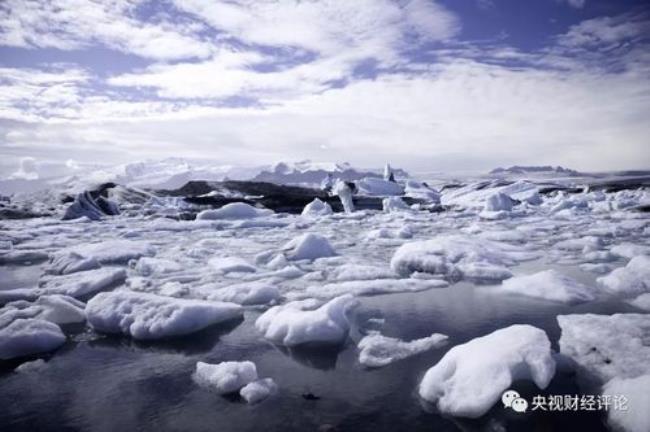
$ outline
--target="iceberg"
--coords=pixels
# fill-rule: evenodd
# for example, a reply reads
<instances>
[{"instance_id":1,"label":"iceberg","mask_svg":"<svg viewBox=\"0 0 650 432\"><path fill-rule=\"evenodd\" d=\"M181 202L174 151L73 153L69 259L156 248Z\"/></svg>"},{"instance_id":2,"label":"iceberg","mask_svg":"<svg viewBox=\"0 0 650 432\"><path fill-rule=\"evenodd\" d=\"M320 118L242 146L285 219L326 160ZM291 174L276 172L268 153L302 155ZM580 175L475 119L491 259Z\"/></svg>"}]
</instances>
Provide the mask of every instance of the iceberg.
<instances>
[{"instance_id":1,"label":"iceberg","mask_svg":"<svg viewBox=\"0 0 650 432\"><path fill-rule=\"evenodd\" d=\"M313 300L294 301L284 305L272 307L259 317L254 326L263 334L265 338L279 345L292 346L308 343L338 344L343 342L347 336L350 326L347 315L348 311L357 305L357 301L350 295L345 295L336 298L317 308L317 303Z\"/></svg>"},{"instance_id":2,"label":"iceberg","mask_svg":"<svg viewBox=\"0 0 650 432\"><path fill-rule=\"evenodd\" d=\"M446 344L448 336L439 333L435 333L430 336L406 342L396 338L384 336L377 332L374 332L359 340L358 347L360 351L359 356L359 363L368 367L382 367L392 363L426 351L431 349L440 347Z\"/></svg>"},{"instance_id":3,"label":"iceberg","mask_svg":"<svg viewBox=\"0 0 650 432\"><path fill-rule=\"evenodd\" d=\"M200 385L210 389L220 394L227 394L236 392L248 384L256 380L258 376L255 364L250 361L228 361L217 364L210 364L198 361L196 365L194 376L195 381Z\"/></svg>"},{"instance_id":4,"label":"iceberg","mask_svg":"<svg viewBox=\"0 0 650 432\"><path fill-rule=\"evenodd\" d=\"M152 294L126 291L114 291L98 294L89 301L86 307L86 313L89 324L98 331L109 333L122 333L139 340L150 340L183 335L201 330L211 325L238 317L242 314L241 306L233 303L173 298L160 296Z\"/></svg>"},{"instance_id":5,"label":"iceberg","mask_svg":"<svg viewBox=\"0 0 650 432\"><path fill-rule=\"evenodd\" d=\"M438 363L427 371L419 386L419 395L425 400L436 405L440 412L456 416L475 418L482 416L500 399L503 392L509 388L514 380L530 379L540 388L546 388L554 375L556 366L552 354L550 341L544 331L529 325L513 325L451 348Z\"/></svg>"}]
</instances>

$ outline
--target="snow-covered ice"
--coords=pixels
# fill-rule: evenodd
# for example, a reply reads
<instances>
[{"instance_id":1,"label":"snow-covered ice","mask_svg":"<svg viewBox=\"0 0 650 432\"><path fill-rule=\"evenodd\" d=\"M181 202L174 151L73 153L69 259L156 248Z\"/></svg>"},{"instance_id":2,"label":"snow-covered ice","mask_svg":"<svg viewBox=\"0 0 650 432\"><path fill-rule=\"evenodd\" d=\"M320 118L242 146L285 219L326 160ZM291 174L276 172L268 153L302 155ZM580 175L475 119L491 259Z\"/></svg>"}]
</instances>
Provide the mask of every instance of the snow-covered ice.
<instances>
[{"instance_id":1,"label":"snow-covered ice","mask_svg":"<svg viewBox=\"0 0 650 432\"><path fill-rule=\"evenodd\" d=\"M270 210L257 208L246 203L240 202L225 204L223 207L213 210L204 210L198 213L196 217L197 220L221 220L248 219L271 215L273 212Z\"/></svg>"},{"instance_id":2,"label":"snow-covered ice","mask_svg":"<svg viewBox=\"0 0 650 432\"><path fill-rule=\"evenodd\" d=\"M627 401L625 405L627 409L620 409L610 408L607 413L608 417L608 423L616 430L620 430L624 432L645 432L650 431L650 373L632 378L615 378L606 383L603 389L603 394L611 397L618 396L616 397L624 396Z\"/></svg>"},{"instance_id":3,"label":"snow-covered ice","mask_svg":"<svg viewBox=\"0 0 650 432\"><path fill-rule=\"evenodd\" d=\"M325 257L335 256L337 254L326 237L321 235L312 233L306 233L287 242L282 248L289 260L312 260Z\"/></svg>"},{"instance_id":4,"label":"snow-covered ice","mask_svg":"<svg viewBox=\"0 0 650 432\"><path fill-rule=\"evenodd\" d=\"M0 360L6 360L19 357L51 351L62 345L66 339L59 326L51 322L39 319L28 318L28 319L19 318L14 320L9 323L0 323Z\"/></svg>"},{"instance_id":5,"label":"snow-covered ice","mask_svg":"<svg viewBox=\"0 0 650 432\"><path fill-rule=\"evenodd\" d=\"M591 376L603 382L616 377L633 377L650 373L650 315L626 313L622 314L607 315L585 314L561 315L556 318L562 331L559 343L561 353L572 359Z\"/></svg>"},{"instance_id":6,"label":"snow-covered ice","mask_svg":"<svg viewBox=\"0 0 650 432\"><path fill-rule=\"evenodd\" d=\"M245 386L258 378L257 370L255 364L250 361L228 361L217 364L211 364L199 361L196 365L196 369L194 374L194 378L199 385L206 387L220 394L227 394L237 392Z\"/></svg>"},{"instance_id":7,"label":"snow-covered ice","mask_svg":"<svg viewBox=\"0 0 650 432\"><path fill-rule=\"evenodd\" d=\"M497 289L500 291L565 303L576 303L590 301L595 299L594 288L589 287L553 269L549 269L533 274L514 277L510 279L503 281L501 286Z\"/></svg>"},{"instance_id":8,"label":"snow-covered ice","mask_svg":"<svg viewBox=\"0 0 650 432\"><path fill-rule=\"evenodd\" d=\"M216 288L213 293L208 295L207 299L218 301L231 302L244 305L259 305L271 303L279 299L280 293L277 287L269 283L262 281L253 281L251 282L244 282L220 288Z\"/></svg>"},{"instance_id":9,"label":"snow-covered ice","mask_svg":"<svg viewBox=\"0 0 650 432\"><path fill-rule=\"evenodd\" d=\"M317 198L315 198L312 202L306 205L301 214L304 216L327 216L333 214L333 211L331 207L328 203L324 202Z\"/></svg>"},{"instance_id":10,"label":"snow-covered ice","mask_svg":"<svg viewBox=\"0 0 650 432\"><path fill-rule=\"evenodd\" d=\"M377 332L373 332L360 340L358 344L359 351L359 363L368 367L381 367L431 349L440 347L446 344L448 336L439 333L435 333L430 336L406 342L400 339L384 336Z\"/></svg>"},{"instance_id":11,"label":"snow-covered ice","mask_svg":"<svg viewBox=\"0 0 650 432\"><path fill-rule=\"evenodd\" d=\"M213 257L208 262L211 268L221 273L230 273L255 272L256 268L251 264L244 259L239 257Z\"/></svg>"},{"instance_id":12,"label":"snow-covered ice","mask_svg":"<svg viewBox=\"0 0 650 432\"><path fill-rule=\"evenodd\" d=\"M631 259L625 267L621 267L602 277L598 278L598 282L603 285L607 292L615 295L626 296L632 296L644 293L650 291L650 256L641 255Z\"/></svg>"},{"instance_id":13,"label":"snow-covered ice","mask_svg":"<svg viewBox=\"0 0 650 432\"><path fill-rule=\"evenodd\" d=\"M514 380L530 379L541 389L546 388L555 373L555 361L552 355L550 341L544 331L529 325L513 325L451 348L438 363L427 371L419 386L419 395L425 400L436 405L439 411L456 416L476 418L482 416L500 399L503 392L508 389Z\"/></svg>"},{"instance_id":14,"label":"snow-covered ice","mask_svg":"<svg viewBox=\"0 0 650 432\"><path fill-rule=\"evenodd\" d=\"M44 320L52 322L56 324L64 324L85 322L86 318L84 310L85 304L71 297L60 295L42 295L33 302L22 300L11 302L0 309L0 323L6 319L28 318L32 318Z\"/></svg>"},{"instance_id":15,"label":"snow-covered ice","mask_svg":"<svg viewBox=\"0 0 650 432\"><path fill-rule=\"evenodd\" d=\"M240 391L240 395L247 403L251 404L258 403L277 392L277 386L272 378L265 378L263 379L255 380L245 385Z\"/></svg>"},{"instance_id":16,"label":"snow-covered ice","mask_svg":"<svg viewBox=\"0 0 650 432\"><path fill-rule=\"evenodd\" d=\"M214 324L232 319L241 315L241 306L232 303L186 299L179 299L151 294L125 291L115 291L98 294L89 301L86 307L87 318L92 327L99 331L109 333L122 333L141 340L157 339L188 334L198 331Z\"/></svg>"},{"instance_id":17,"label":"snow-covered ice","mask_svg":"<svg viewBox=\"0 0 650 432\"><path fill-rule=\"evenodd\" d=\"M319 308L313 300L295 301L282 305L272 307L258 318L255 324L256 328L269 340L280 345L293 346L308 343L318 343L337 344L343 342L347 336L350 326L347 315L348 311L358 303L351 295L345 295L333 299Z\"/></svg>"}]
</instances>

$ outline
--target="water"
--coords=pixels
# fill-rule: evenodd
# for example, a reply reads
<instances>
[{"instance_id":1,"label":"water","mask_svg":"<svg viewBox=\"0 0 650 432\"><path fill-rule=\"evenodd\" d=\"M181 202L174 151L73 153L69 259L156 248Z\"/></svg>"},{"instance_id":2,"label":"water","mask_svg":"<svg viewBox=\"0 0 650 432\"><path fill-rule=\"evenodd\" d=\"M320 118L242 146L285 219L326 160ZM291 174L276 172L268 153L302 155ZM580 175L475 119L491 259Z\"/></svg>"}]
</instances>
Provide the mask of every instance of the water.
<instances>
[{"instance_id":1,"label":"water","mask_svg":"<svg viewBox=\"0 0 650 432\"><path fill-rule=\"evenodd\" d=\"M137 343L127 338L100 336L82 327L65 329L73 334L67 344L51 355L44 369L27 373L13 373L14 362L0 367L0 431L11 431L260 431L314 430L327 431L460 431L514 431L579 429L594 431L606 430L601 413L575 412L564 413L532 412L520 414L505 410L498 405L479 420L463 420L442 416L421 403L416 394L417 384L426 370L437 362L450 347L512 324L527 323L545 329L556 350L560 332L555 317L560 314L593 312L606 314L633 311L632 307L620 302L594 302L577 306L568 306L522 297L498 295L488 286L477 286L464 282L446 288L421 292L364 297L354 317L350 341L338 350L281 350L263 341L252 325L259 311L247 311L245 319L218 326L179 340L150 343ZM261 377L272 377L280 387L278 394L257 405L248 405L236 398L218 396L193 383L192 374L197 361L215 362L244 359L255 361ZM379 369L367 370L358 365L356 343L368 326L367 320L372 317L385 319L383 334L409 339L427 336L436 331L450 336L448 345ZM580 394L575 375L559 369L549 388L541 392L532 383L518 382L512 386L529 399L535 394ZM14 280L29 280L24 269L14 269ZM319 400L305 400L303 394L315 394ZM593 278L576 270L584 280Z\"/></svg>"}]
</instances>

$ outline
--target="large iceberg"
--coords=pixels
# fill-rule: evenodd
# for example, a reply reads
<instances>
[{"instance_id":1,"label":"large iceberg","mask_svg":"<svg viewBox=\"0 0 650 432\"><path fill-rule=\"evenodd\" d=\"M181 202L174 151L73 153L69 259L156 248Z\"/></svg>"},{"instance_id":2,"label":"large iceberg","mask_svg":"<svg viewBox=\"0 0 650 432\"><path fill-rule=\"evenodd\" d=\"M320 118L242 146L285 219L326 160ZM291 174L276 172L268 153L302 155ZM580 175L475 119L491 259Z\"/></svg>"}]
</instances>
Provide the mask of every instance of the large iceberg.
<instances>
[{"instance_id":1,"label":"large iceberg","mask_svg":"<svg viewBox=\"0 0 650 432\"><path fill-rule=\"evenodd\" d=\"M554 269L550 269L529 275L519 276L503 281L500 290L505 292L550 300L565 303L576 303L594 300L593 289L586 286L567 276L560 273Z\"/></svg>"},{"instance_id":2,"label":"large iceberg","mask_svg":"<svg viewBox=\"0 0 650 432\"><path fill-rule=\"evenodd\" d=\"M382 367L394 362L446 344L448 336L439 333L435 333L430 336L414 340L408 342L395 338L384 336L377 332L373 332L360 340L357 347L360 349L359 358L359 362L363 365L369 367Z\"/></svg>"},{"instance_id":3,"label":"large iceberg","mask_svg":"<svg viewBox=\"0 0 650 432\"><path fill-rule=\"evenodd\" d=\"M278 344L288 346L294 346L307 343L316 343L337 344L343 342L347 336L350 326L347 315L348 310L355 306L358 302L350 295L345 295L336 298L317 308L317 303L313 300L295 301L279 306L272 307L258 318L255 324L256 328L262 333L266 339Z\"/></svg>"},{"instance_id":4,"label":"large iceberg","mask_svg":"<svg viewBox=\"0 0 650 432\"><path fill-rule=\"evenodd\" d=\"M145 293L139 293L127 291L115 291L98 294L89 301L86 307L86 315L91 326L97 330L108 333L122 333L140 340L157 339L188 334L200 330L217 323L232 319L241 315L241 306L233 303L171 298Z\"/></svg>"},{"instance_id":5,"label":"large iceberg","mask_svg":"<svg viewBox=\"0 0 650 432\"><path fill-rule=\"evenodd\" d=\"M434 403L441 412L457 416L476 418L482 416L500 399L503 392L509 388L514 380L525 379L532 379L539 388L545 388L555 374L555 361L552 355L550 342L544 330L528 325L513 325L451 348L439 362L427 371L419 386L419 395L428 402Z\"/></svg>"},{"instance_id":6,"label":"large iceberg","mask_svg":"<svg viewBox=\"0 0 650 432\"><path fill-rule=\"evenodd\" d=\"M616 377L633 377L650 373L650 315L642 314L616 314L612 315L580 314L558 316L557 320L561 330L561 336L559 341L560 353L574 360L582 369L588 373L588 377L604 382Z\"/></svg>"}]
</instances>

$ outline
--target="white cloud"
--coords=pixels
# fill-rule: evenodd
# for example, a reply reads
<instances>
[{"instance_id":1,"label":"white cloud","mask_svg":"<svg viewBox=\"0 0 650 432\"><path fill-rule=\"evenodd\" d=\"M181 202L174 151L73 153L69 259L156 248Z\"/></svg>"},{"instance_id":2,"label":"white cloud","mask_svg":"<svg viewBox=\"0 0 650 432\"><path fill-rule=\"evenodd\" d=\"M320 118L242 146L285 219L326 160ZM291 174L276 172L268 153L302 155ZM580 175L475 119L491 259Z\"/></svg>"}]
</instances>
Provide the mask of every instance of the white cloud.
<instances>
[{"instance_id":1,"label":"white cloud","mask_svg":"<svg viewBox=\"0 0 650 432\"><path fill-rule=\"evenodd\" d=\"M570 6L577 9L581 9L585 6L586 2L586 0L558 0L564 2L565 2Z\"/></svg>"},{"instance_id":2,"label":"white cloud","mask_svg":"<svg viewBox=\"0 0 650 432\"><path fill-rule=\"evenodd\" d=\"M135 16L136 9L143 1L139 0L5 0L0 3L0 45L31 48L51 47L66 50L79 49L95 44L102 44L110 48L148 58L164 60L190 58L206 58L212 53L212 44L197 38L191 25L173 24L169 22L149 23L138 20Z\"/></svg>"}]
</instances>

